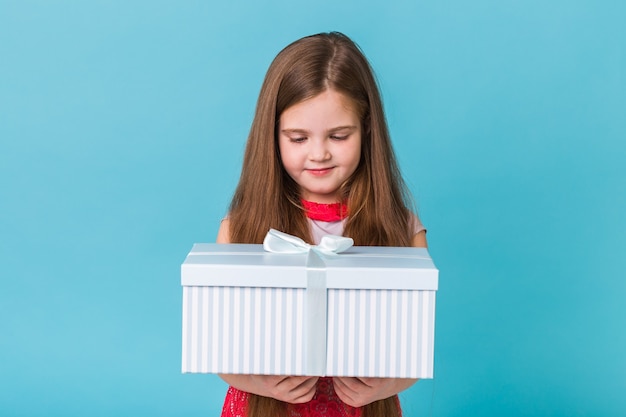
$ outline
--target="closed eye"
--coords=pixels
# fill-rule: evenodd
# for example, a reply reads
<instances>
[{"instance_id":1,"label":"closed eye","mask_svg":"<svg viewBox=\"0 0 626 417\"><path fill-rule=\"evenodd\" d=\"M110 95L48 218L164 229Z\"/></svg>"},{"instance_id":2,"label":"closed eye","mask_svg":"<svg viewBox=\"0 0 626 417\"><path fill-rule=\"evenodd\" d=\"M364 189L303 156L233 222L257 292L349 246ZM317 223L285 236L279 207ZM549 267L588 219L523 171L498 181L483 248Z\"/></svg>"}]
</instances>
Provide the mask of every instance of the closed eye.
<instances>
[{"instance_id":1,"label":"closed eye","mask_svg":"<svg viewBox=\"0 0 626 417\"><path fill-rule=\"evenodd\" d=\"M292 137L294 138L290 138L290 141L294 143L301 143L305 141L306 141L307 138L305 137Z\"/></svg>"},{"instance_id":2,"label":"closed eye","mask_svg":"<svg viewBox=\"0 0 626 417\"><path fill-rule=\"evenodd\" d=\"M334 140L338 140L339 141L347 139L350 136L348 135L331 135L330 138Z\"/></svg>"}]
</instances>

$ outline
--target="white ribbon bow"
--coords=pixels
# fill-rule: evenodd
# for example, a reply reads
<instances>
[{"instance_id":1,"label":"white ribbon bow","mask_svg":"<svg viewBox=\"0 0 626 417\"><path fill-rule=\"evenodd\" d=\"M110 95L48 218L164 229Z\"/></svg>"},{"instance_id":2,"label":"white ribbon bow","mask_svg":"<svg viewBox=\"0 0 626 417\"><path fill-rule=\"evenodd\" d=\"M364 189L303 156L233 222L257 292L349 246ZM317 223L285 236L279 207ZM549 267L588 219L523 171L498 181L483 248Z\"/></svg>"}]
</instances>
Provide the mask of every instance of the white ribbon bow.
<instances>
[{"instance_id":1,"label":"white ribbon bow","mask_svg":"<svg viewBox=\"0 0 626 417\"><path fill-rule=\"evenodd\" d=\"M305 242L301 239L297 237L274 229L270 229L264 239L263 246L265 251L277 253L307 253L312 250L321 254L328 255L334 255L343 252L353 246L354 242L352 238L333 235L327 235L322 238L319 245L311 245Z\"/></svg>"}]
</instances>

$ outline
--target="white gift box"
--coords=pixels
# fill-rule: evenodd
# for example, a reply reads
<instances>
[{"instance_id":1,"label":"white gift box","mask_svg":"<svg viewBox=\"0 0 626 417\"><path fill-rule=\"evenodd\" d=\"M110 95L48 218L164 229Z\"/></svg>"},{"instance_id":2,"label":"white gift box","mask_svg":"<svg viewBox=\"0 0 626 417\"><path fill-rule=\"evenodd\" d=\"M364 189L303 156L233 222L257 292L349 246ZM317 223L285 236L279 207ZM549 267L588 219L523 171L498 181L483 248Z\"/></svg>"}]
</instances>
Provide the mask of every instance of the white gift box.
<instances>
[{"instance_id":1,"label":"white gift box","mask_svg":"<svg viewBox=\"0 0 626 417\"><path fill-rule=\"evenodd\" d=\"M315 251L298 254L270 253L264 251L262 245L246 244L201 244L195 244L181 267L181 281L183 288L182 372L196 373L255 374L422 378L433 378L435 295L438 285L438 273L426 248L354 247L338 255L326 256Z\"/></svg>"}]
</instances>

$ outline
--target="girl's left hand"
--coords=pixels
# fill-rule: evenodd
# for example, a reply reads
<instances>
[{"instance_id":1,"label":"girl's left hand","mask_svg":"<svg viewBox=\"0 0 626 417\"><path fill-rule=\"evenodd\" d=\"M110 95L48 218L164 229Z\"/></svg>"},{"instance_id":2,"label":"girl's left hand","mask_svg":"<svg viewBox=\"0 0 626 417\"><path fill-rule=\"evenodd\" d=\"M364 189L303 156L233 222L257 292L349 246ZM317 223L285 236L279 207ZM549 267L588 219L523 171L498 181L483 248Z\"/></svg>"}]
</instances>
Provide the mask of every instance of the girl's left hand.
<instances>
[{"instance_id":1,"label":"girl's left hand","mask_svg":"<svg viewBox=\"0 0 626 417\"><path fill-rule=\"evenodd\" d=\"M360 407L376 401L388 398L408 388L415 383L418 379L382 378L365 378L343 377L335 377L333 379L335 390L339 398L345 403L353 407Z\"/></svg>"}]
</instances>

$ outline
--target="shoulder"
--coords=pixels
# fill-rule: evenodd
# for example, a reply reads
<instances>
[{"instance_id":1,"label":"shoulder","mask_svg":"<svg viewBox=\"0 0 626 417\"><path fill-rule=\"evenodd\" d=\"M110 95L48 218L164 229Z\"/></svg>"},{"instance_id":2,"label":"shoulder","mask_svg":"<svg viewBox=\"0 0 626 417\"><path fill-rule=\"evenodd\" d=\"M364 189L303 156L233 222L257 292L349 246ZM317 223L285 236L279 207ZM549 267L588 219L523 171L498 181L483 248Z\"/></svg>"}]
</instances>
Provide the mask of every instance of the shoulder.
<instances>
[{"instance_id":1,"label":"shoulder","mask_svg":"<svg viewBox=\"0 0 626 417\"><path fill-rule=\"evenodd\" d=\"M225 218L221 221L216 240L216 243L230 243L230 220L227 218Z\"/></svg>"},{"instance_id":2,"label":"shoulder","mask_svg":"<svg viewBox=\"0 0 626 417\"><path fill-rule=\"evenodd\" d=\"M422 223L417 215L413 213L411 213L410 225L409 225L412 235L411 246L416 247L427 247L426 233L426 229Z\"/></svg>"},{"instance_id":3,"label":"shoulder","mask_svg":"<svg viewBox=\"0 0 626 417\"><path fill-rule=\"evenodd\" d=\"M411 246L414 247L420 247L427 248L426 231L427 230L423 230L415 234L414 234L411 240Z\"/></svg>"}]
</instances>

